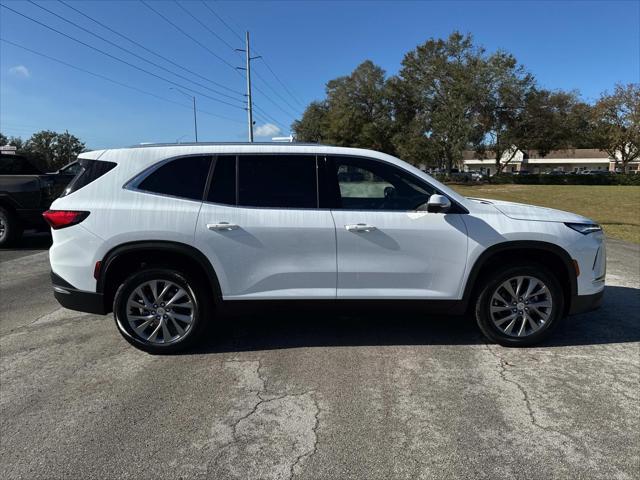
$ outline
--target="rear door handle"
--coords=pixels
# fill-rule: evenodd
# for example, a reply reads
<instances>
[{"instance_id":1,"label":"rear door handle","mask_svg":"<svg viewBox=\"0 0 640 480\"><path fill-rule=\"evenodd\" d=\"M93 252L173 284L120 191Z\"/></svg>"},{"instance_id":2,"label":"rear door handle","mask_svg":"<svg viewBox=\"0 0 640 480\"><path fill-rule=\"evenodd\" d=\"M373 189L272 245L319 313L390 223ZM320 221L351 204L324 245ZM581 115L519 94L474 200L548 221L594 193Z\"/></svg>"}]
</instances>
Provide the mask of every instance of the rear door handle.
<instances>
[{"instance_id":1,"label":"rear door handle","mask_svg":"<svg viewBox=\"0 0 640 480\"><path fill-rule=\"evenodd\" d=\"M369 232L377 230L378 229L374 226L362 223L357 223L359 224L353 224L345 225L346 230L352 232Z\"/></svg>"},{"instance_id":2,"label":"rear door handle","mask_svg":"<svg viewBox=\"0 0 640 480\"><path fill-rule=\"evenodd\" d=\"M238 229L239 227L238 225L229 223L230 222L222 222L218 223L215 223L207 224L207 228L210 230L215 231L228 231Z\"/></svg>"}]
</instances>

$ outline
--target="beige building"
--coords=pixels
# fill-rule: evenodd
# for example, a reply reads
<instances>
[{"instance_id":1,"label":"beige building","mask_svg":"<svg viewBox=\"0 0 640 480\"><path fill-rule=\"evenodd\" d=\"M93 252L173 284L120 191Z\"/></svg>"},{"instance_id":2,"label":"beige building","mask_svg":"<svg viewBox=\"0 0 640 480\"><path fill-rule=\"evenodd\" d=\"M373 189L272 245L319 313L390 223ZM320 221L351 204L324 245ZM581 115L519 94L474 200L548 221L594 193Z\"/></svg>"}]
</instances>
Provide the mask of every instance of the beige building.
<instances>
[{"instance_id":1,"label":"beige building","mask_svg":"<svg viewBox=\"0 0 640 480\"><path fill-rule=\"evenodd\" d=\"M523 170L533 174L554 171L562 171L566 173L579 172L586 170L616 171L616 162L606 152L595 149L567 149L551 151L544 157L534 150L517 150L513 158L504 168L503 172L516 173ZM463 152L464 171L480 171L491 176L496 173L496 167L492 152L488 152L482 157L475 151L470 150ZM636 160L630 164L630 173L638 173L640 162ZM512 152L508 152L503 155L502 163L506 163Z\"/></svg>"}]
</instances>

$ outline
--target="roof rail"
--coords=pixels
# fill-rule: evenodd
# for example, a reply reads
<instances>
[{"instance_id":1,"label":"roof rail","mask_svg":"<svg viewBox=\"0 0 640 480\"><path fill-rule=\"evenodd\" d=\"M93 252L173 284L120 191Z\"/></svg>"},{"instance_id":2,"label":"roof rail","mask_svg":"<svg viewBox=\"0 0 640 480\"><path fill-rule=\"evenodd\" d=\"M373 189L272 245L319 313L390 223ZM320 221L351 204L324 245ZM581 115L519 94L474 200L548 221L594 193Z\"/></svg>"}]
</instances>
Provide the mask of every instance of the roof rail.
<instances>
[{"instance_id":1,"label":"roof rail","mask_svg":"<svg viewBox=\"0 0 640 480\"><path fill-rule=\"evenodd\" d=\"M331 147L335 145L329 145L316 143L294 142L196 142L174 143L145 143L147 142L124 148L135 148L158 147L181 146L253 146L251 145L263 146L267 145L272 146L286 147L291 146L308 146Z\"/></svg>"}]
</instances>

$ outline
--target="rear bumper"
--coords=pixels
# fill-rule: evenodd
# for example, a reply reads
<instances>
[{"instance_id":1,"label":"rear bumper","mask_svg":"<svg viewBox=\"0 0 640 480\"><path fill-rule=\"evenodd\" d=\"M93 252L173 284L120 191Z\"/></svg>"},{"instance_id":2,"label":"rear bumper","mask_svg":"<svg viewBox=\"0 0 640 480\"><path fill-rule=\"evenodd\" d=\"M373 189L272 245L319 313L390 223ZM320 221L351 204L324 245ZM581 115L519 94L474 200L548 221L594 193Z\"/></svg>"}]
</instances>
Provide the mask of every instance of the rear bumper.
<instances>
[{"instance_id":1,"label":"rear bumper","mask_svg":"<svg viewBox=\"0 0 640 480\"><path fill-rule=\"evenodd\" d=\"M594 294L588 295L579 295L573 296L569 312L569 315L572 315L582 313L589 311L594 310L600 307L604 294L604 289L599 292Z\"/></svg>"},{"instance_id":2,"label":"rear bumper","mask_svg":"<svg viewBox=\"0 0 640 480\"><path fill-rule=\"evenodd\" d=\"M73 310L102 315L108 313L105 307L103 294L94 292L83 291L77 289L53 272L51 272L51 276L55 299L64 307Z\"/></svg>"}]
</instances>

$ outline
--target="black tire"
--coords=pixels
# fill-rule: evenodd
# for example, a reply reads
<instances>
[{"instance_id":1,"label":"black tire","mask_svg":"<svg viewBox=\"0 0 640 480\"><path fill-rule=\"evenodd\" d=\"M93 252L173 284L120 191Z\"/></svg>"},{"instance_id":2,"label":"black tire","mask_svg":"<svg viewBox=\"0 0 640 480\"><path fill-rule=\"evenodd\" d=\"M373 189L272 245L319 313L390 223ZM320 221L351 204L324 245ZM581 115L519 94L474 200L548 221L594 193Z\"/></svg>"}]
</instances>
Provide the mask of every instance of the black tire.
<instances>
[{"instance_id":1,"label":"black tire","mask_svg":"<svg viewBox=\"0 0 640 480\"><path fill-rule=\"evenodd\" d=\"M1 248L13 245L18 242L22 235L23 230L21 225L14 213L4 207L0 207L0 248Z\"/></svg>"},{"instance_id":2,"label":"black tire","mask_svg":"<svg viewBox=\"0 0 640 480\"><path fill-rule=\"evenodd\" d=\"M555 275L542 265L532 264L515 265L511 264L496 270L481 280L484 284L476 297L475 308L475 315L478 326L484 335L491 341L507 347L525 347L535 345L548 337L557 326L564 316L564 305L565 301L563 290ZM553 302L549 312L545 307L545 312L549 316L538 330L521 337L506 334L492 320L490 309L493 296L503 283L515 277L520 276L532 277L545 284ZM518 302L517 298L518 306L508 305L514 308L502 315L510 315L523 306L525 302ZM539 315L531 313L539 321L535 322L541 324ZM517 325L521 326L524 320L517 320ZM526 328L531 327L528 322Z\"/></svg>"},{"instance_id":3,"label":"black tire","mask_svg":"<svg viewBox=\"0 0 640 480\"><path fill-rule=\"evenodd\" d=\"M143 270L128 277L120 286L115 295L113 305L114 318L119 331L128 342L137 348L153 354L167 354L180 352L193 347L197 341L203 338L213 312L212 295L208 286L184 273L171 269L155 267ZM152 280L157 280L161 282L170 282L184 290L190 298L193 309L192 320L189 326L181 322L177 322L186 332L183 336L174 341L170 340L162 344L146 340L140 335L136 333L126 317L131 308L127 305L130 297L137 288ZM154 316L157 312L148 311L141 305L139 313L155 317L152 323L142 331L143 335L155 329L160 324L162 315ZM169 319L166 324L170 334L179 335L175 326L170 326L171 321L175 325L176 321ZM169 291L161 300L168 297L173 292ZM139 326L145 321L140 320ZM178 303L175 308L181 308Z\"/></svg>"}]
</instances>

